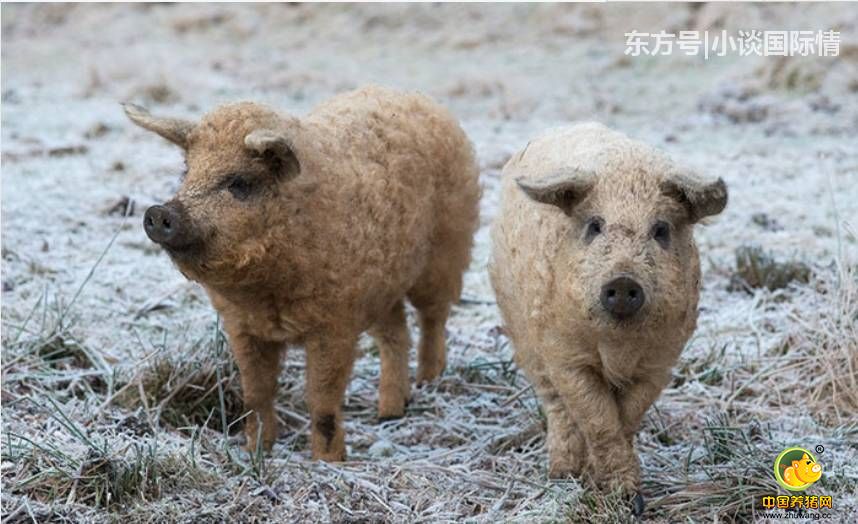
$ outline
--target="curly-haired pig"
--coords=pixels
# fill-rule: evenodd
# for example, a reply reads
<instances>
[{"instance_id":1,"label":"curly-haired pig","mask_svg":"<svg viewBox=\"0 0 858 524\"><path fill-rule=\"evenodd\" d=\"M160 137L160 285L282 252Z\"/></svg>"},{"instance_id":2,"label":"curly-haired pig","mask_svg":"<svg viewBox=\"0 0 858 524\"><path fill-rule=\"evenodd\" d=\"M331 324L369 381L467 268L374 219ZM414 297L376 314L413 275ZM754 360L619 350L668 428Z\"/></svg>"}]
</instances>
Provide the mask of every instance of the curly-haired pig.
<instances>
[{"instance_id":1,"label":"curly-haired pig","mask_svg":"<svg viewBox=\"0 0 858 524\"><path fill-rule=\"evenodd\" d=\"M145 212L144 227L149 238L162 246L183 275L202 284L222 319L240 372L245 409L251 412L244 424L248 448L270 447L278 435L274 403L282 355L287 345L303 345L306 350L306 394L311 417L312 457L335 462L346 458L341 407L361 332L368 331L379 345L381 362L378 411L380 419L402 417L410 395L408 358L410 342L404 307L406 298L416 308L421 332L416 381L432 381L445 368L445 323L453 303L458 300L478 218L478 171L471 144L454 118L443 108L422 95L371 87L333 97L300 119L252 102L221 105L198 122L153 116L138 106L124 105L130 120L183 148L188 169L174 198Z\"/></svg>"},{"instance_id":2,"label":"curly-haired pig","mask_svg":"<svg viewBox=\"0 0 858 524\"><path fill-rule=\"evenodd\" d=\"M619 488L634 496L636 511L643 511L639 465L632 440L645 412L669 381L672 366L695 328L700 281L698 252L693 239L693 226L703 218L720 213L727 204L727 189L722 179L706 181L653 148L597 123L585 123L548 132L535 140L508 162L503 171L501 208L493 226L491 278L501 312L515 350L515 359L534 385L548 418L549 476L586 475L599 486Z\"/></svg>"}]
</instances>

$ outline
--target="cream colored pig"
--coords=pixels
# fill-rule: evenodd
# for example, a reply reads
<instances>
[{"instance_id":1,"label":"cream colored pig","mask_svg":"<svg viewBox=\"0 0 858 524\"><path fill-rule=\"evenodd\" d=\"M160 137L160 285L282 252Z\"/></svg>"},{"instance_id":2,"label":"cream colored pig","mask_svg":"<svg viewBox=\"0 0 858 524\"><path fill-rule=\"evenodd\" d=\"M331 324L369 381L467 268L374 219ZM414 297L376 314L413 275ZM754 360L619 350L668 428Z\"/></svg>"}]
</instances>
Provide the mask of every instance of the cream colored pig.
<instances>
[{"instance_id":1,"label":"cream colored pig","mask_svg":"<svg viewBox=\"0 0 858 524\"><path fill-rule=\"evenodd\" d=\"M727 204L727 191L723 180L705 181L655 149L596 123L586 123L550 132L533 141L506 164L503 175L501 209L493 227L492 284L515 350L516 361L533 383L543 403L548 420L549 475L553 477L585 474L600 486L620 488L635 496L635 509L642 511L639 462L633 448L633 437L645 412L669 381L671 368L696 326L700 275L698 252L691 232L700 219L720 213Z\"/></svg>"}]
</instances>

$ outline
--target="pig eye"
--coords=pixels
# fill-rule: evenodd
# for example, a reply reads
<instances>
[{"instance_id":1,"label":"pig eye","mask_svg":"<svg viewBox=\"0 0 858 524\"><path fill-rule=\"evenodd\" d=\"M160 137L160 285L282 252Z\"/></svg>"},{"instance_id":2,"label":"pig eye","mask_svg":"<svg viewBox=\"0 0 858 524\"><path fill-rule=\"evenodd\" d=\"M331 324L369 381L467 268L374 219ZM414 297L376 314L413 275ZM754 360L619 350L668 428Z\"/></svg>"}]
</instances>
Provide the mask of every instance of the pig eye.
<instances>
[{"instance_id":1,"label":"pig eye","mask_svg":"<svg viewBox=\"0 0 858 524\"><path fill-rule=\"evenodd\" d=\"M226 187L235 199L244 200L249 197L253 190L253 185L251 181L245 177L238 175L233 175L227 182Z\"/></svg>"},{"instance_id":2,"label":"pig eye","mask_svg":"<svg viewBox=\"0 0 858 524\"><path fill-rule=\"evenodd\" d=\"M652 237L660 244L662 248L667 249L670 244L670 226L666 222L660 221L656 222L652 229Z\"/></svg>"},{"instance_id":3,"label":"pig eye","mask_svg":"<svg viewBox=\"0 0 858 524\"><path fill-rule=\"evenodd\" d=\"M591 217L587 222L585 226L585 230L584 241L589 244L595 237L601 234L604 222L602 218L598 217Z\"/></svg>"}]
</instances>

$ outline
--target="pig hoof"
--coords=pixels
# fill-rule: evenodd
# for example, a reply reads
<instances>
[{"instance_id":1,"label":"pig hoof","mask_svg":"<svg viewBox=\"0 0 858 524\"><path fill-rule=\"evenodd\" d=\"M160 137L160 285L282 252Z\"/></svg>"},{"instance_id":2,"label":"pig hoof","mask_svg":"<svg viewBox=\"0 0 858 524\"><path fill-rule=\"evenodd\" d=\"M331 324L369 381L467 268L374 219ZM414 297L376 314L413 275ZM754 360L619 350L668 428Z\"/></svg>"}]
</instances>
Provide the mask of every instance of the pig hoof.
<instances>
[{"instance_id":1,"label":"pig hoof","mask_svg":"<svg viewBox=\"0 0 858 524\"><path fill-rule=\"evenodd\" d=\"M580 475L580 471L576 469L568 467L563 467L555 466L549 468L548 475L549 480L566 480L574 478L578 478Z\"/></svg>"},{"instance_id":2,"label":"pig hoof","mask_svg":"<svg viewBox=\"0 0 858 524\"><path fill-rule=\"evenodd\" d=\"M345 451L341 453L329 453L319 454L313 457L313 460L321 461L331 463L346 462L346 456Z\"/></svg>"},{"instance_id":3,"label":"pig hoof","mask_svg":"<svg viewBox=\"0 0 858 524\"><path fill-rule=\"evenodd\" d=\"M432 382L441 376L445 368L445 364L435 364L437 365L425 366L418 366L417 375L416 373L415 381L418 386L423 386Z\"/></svg>"},{"instance_id":4,"label":"pig hoof","mask_svg":"<svg viewBox=\"0 0 858 524\"><path fill-rule=\"evenodd\" d=\"M408 398L405 399L401 399L397 402L380 403L378 410L378 421L382 422L399 419L404 417L406 413L406 408L408 404Z\"/></svg>"},{"instance_id":5,"label":"pig hoof","mask_svg":"<svg viewBox=\"0 0 858 524\"><path fill-rule=\"evenodd\" d=\"M274 443L274 441L262 441L260 446L258 446L256 441L251 442L249 439L245 439L245 444L241 447L246 451L251 454L255 454L260 452L267 453L272 451Z\"/></svg>"},{"instance_id":6,"label":"pig hoof","mask_svg":"<svg viewBox=\"0 0 858 524\"><path fill-rule=\"evenodd\" d=\"M637 492L632 500L632 514L637 517L641 516L645 509L645 502L644 498L640 492Z\"/></svg>"}]
</instances>

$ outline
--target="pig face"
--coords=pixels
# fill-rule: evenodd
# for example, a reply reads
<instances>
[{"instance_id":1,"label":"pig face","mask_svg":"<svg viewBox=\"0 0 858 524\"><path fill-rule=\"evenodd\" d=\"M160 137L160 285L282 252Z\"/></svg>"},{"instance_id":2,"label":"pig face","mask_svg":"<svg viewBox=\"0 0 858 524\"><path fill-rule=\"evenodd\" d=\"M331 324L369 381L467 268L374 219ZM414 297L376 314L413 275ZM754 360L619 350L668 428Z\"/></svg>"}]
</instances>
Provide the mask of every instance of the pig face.
<instances>
[{"instance_id":1,"label":"pig face","mask_svg":"<svg viewBox=\"0 0 858 524\"><path fill-rule=\"evenodd\" d=\"M726 205L726 188L722 180L706 183L679 170L648 172L642 168L630 168L600 173L573 168L535 178L519 178L517 183L531 199L559 207L569 217L561 248L556 262L558 293L564 294L580 308L578 318L588 318L593 328L622 329L630 326L655 325L682 320L692 296L696 297L697 257L692 236L692 225L703 217L719 213Z\"/></svg>"},{"instance_id":2,"label":"pig face","mask_svg":"<svg viewBox=\"0 0 858 524\"><path fill-rule=\"evenodd\" d=\"M234 284L249 281L265 266L266 258L272 256L275 239L285 240L283 229L287 226L290 202L284 202L282 196L291 192L290 182L300 173L300 165L278 115L257 105L244 103L225 106L208 115L198 124L172 119L153 117L137 106L125 105L126 112L133 122L174 142L185 150L187 170L178 193L166 203L150 207L144 215L144 229L151 240L161 245L186 277L209 284Z\"/></svg>"},{"instance_id":3,"label":"pig face","mask_svg":"<svg viewBox=\"0 0 858 524\"><path fill-rule=\"evenodd\" d=\"M817 481L821 477L822 469L820 465L816 463L805 452L800 461L792 461L792 467L796 476L803 484L809 484Z\"/></svg>"}]
</instances>

